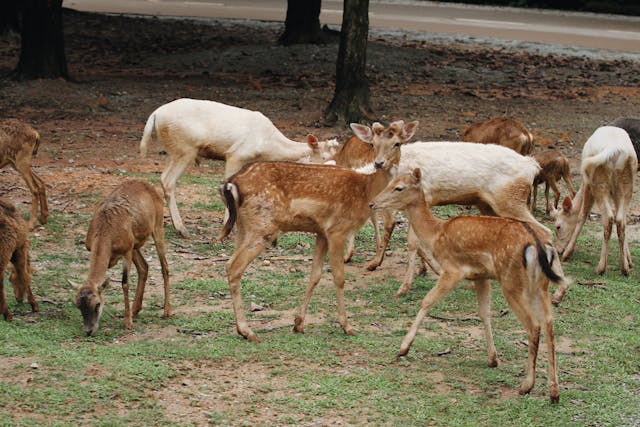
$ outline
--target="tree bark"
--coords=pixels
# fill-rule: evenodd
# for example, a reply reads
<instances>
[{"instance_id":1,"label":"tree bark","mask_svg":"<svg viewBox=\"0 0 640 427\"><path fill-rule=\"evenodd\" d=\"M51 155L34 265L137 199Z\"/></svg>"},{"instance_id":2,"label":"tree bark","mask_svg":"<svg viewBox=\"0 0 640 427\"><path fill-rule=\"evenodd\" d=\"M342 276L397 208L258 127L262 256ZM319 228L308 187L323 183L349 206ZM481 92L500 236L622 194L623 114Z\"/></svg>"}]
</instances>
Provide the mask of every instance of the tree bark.
<instances>
[{"instance_id":1,"label":"tree bark","mask_svg":"<svg viewBox=\"0 0 640 427\"><path fill-rule=\"evenodd\" d=\"M22 12L21 47L19 62L13 76L18 80L26 80L44 78L68 78L68 73L66 59L64 51L64 44L62 14L62 0L22 0L21 4Z\"/></svg>"},{"instance_id":2,"label":"tree bark","mask_svg":"<svg viewBox=\"0 0 640 427\"><path fill-rule=\"evenodd\" d=\"M20 21L19 16L18 0L2 0L0 3L0 34L6 34L11 31L18 32L20 29Z\"/></svg>"},{"instance_id":3,"label":"tree bark","mask_svg":"<svg viewBox=\"0 0 640 427\"><path fill-rule=\"evenodd\" d=\"M371 114L369 81L366 76L366 53L369 27L368 14L369 0L345 0L339 51L336 66L336 83L334 97L324 113L324 121L328 124L334 124L342 117L346 123L359 122Z\"/></svg>"},{"instance_id":4,"label":"tree bark","mask_svg":"<svg viewBox=\"0 0 640 427\"><path fill-rule=\"evenodd\" d=\"M321 31L319 18L321 7L321 0L287 0L287 9L284 32L280 36L278 42L284 45L307 43L323 43L324 39Z\"/></svg>"}]
</instances>

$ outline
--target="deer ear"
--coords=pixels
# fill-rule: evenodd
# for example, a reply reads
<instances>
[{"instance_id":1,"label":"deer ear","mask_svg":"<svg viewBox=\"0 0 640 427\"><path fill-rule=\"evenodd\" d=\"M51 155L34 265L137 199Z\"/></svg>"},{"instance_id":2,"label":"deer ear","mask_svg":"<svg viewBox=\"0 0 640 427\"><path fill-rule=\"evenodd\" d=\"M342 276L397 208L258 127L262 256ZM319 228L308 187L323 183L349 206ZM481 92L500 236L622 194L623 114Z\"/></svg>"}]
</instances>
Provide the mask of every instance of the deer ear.
<instances>
[{"instance_id":1,"label":"deer ear","mask_svg":"<svg viewBox=\"0 0 640 427\"><path fill-rule=\"evenodd\" d=\"M72 279L67 279L67 281L74 289L78 290L82 285L78 283L71 280Z\"/></svg>"},{"instance_id":2,"label":"deer ear","mask_svg":"<svg viewBox=\"0 0 640 427\"><path fill-rule=\"evenodd\" d=\"M351 123L350 126L355 135L362 140L366 142L371 143L373 136L372 130L368 126L362 125L358 123Z\"/></svg>"},{"instance_id":3,"label":"deer ear","mask_svg":"<svg viewBox=\"0 0 640 427\"><path fill-rule=\"evenodd\" d=\"M405 142L411 139L414 135L416 131L419 121L414 121L404 125L403 129L402 138Z\"/></svg>"},{"instance_id":4,"label":"deer ear","mask_svg":"<svg viewBox=\"0 0 640 427\"><path fill-rule=\"evenodd\" d=\"M412 175L416 180L420 181L421 177L421 169L419 168L415 168L412 173Z\"/></svg>"},{"instance_id":5,"label":"deer ear","mask_svg":"<svg viewBox=\"0 0 640 427\"><path fill-rule=\"evenodd\" d=\"M308 134L307 137L307 143L309 147L313 149L317 149L319 146L318 142L318 138L316 137L312 134Z\"/></svg>"},{"instance_id":6,"label":"deer ear","mask_svg":"<svg viewBox=\"0 0 640 427\"><path fill-rule=\"evenodd\" d=\"M571 200L567 195L563 201L562 206L563 211L566 213L570 212L572 207L572 202Z\"/></svg>"}]
</instances>

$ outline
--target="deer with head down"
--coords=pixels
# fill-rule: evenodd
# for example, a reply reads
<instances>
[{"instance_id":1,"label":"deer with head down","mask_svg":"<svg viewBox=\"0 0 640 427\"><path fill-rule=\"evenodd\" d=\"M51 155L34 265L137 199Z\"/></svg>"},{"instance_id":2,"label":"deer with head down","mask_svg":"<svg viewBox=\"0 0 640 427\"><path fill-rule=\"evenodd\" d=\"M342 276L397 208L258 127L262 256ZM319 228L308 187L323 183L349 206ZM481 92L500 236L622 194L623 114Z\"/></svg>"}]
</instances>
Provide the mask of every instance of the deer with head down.
<instances>
[{"instance_id":1,"label":"deer with head down","mask_svg":"<svg viewBox=\"0 0 640 427\"><path fill-rule=\"evenodd\" d=\"M229 218L223 227L222 238L228 236L235 223L238 231L235 251L226 265L226 270L232 297L237 331L241 336L254 341L258 340L245 318L241 292L241 278L246 268L281 232L298 231L316 233L316 241L309 283L305 293L303 302L295 319L294 332L303 332L307 307L315 287L320 280L325 257L328 252L338 307L338 322L346 334L354 334L348 323L344 299L344 268L343 253L347 237L356 232L366 221L370 214L367 203L392 180L392 175L400 160L400 146L412 138L418 122L406 123L397 120L386 127L376 122L371 127L355 124L350 125L355 133L374 148L375 154L373 165L374 171L366 173L334 166L292 163L288 162L258 162L247 165L224 182L219 189L229 211Z\"/></svg>"},{"instance_id":2,"label":"deer with head down","mask_svg":"<svg viewBox=\"0 0 640 427\"><path fill-rule=\"evenodd\" d=\"M163 224L163 203L161 197L151 184L137 180L131 180L120 185L103 201L98 205L91 220L87 234L86 247L90 252L89 274L86 283L81 286L72 283L77 290L74 304L82 311L84 330L87 336L91 336L97 331L105 303L104 291L110 279L105 278L106 271L123 258L122 288L124 299L124 316L125 328L129 330L133 328L132 318L140 312L148 273L148 265L142 254L141 249L149 237L153 238L161 267L164 285L164 318L171 315L168 262L167 264ZM129 299L129 274L132 262L135 266L138 274L137 287L132 311Z\"/></svg>"},{"instance_id":3,"label":"deer with head down","mask_svg":"<svg viewBox=\"0 0 640 427\"><path fill-rule=\"evenodd\" d=\"M435 218L431 213L423 191L420 168L416 168L412 173L398 176L369 204L372 209L391 209L404 210L414 231L422 244L432 253L443 270L435 285L422 300L420 311L402 342L399 355L407 354L420 325L430 308L464 279L473 281L478 303L478 313L484 325L488 351L488 366L493 367L498 365L497 353L494 343L490 319L490 280L497 280L500 284L505 298L527 330L529 343L529 350L525 379L519 390L520 395L529 393L535 384L535 370L540 335L543 327L547 338L549 396L553 404L559 402L559 390L556 365L554 331L549 290L550 281L561 283L565 281L559 259L550 239L527 223L507 218L482 216L472 216L458 217L445 221Z\"/></svg>"},{"instance_id":4,"label":"deer with head down","mask_svg":"<svg viewBox=\"0 0 640 427\"><path fill-rule=\"evenodd\" d=\"M603 240L600 259L596 269L596 274L602 274L606 271L610 237L615 222L619 242L621 271L623 275L628 275L633 265L626 234L626 222L633 191L633 183L638 165L638 159L631 141L626 131L617 127L605 126L597 129L583 146L581 165L582 185L572 200L568 197L564 199L561 209L552 211L551 215L555 222L557 246L563 260L569 259L573 252L579 235L594 204L598 206L602 217L603 229Z\"/></svg>"}]
</instances>

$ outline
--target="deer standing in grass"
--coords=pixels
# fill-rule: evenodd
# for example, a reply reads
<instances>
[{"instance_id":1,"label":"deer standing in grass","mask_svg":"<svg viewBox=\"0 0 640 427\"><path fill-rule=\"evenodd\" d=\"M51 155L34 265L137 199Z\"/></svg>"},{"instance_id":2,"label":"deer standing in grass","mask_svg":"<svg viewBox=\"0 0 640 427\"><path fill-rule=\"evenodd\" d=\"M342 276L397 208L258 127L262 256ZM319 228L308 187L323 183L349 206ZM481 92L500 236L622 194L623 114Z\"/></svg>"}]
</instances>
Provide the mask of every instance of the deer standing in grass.
<instances>
[{"instance_id":1,"label":"deer standing in grass","mask_svg":"<svg viewBox=\"0 0 640 427\"><path fill-rule=\"evenodd\" d=\"M177 182L188 166L202 158L225 161L225 178L229 177L247 163L257 161L296 161L322 163L331 154L338 142L333 141L319 141L314 135L308 135L306 143L296 142L283 135L267 117L261 113L212 101L182 98L161 106L151 113L146 123L140 145L140 154L144 157L154 134L168 154L168 163L161 176L161 182L174 227L183 236L188 236L188 231L183 222L178 209L175 192Z\"/></svg>"},{"instance_id":2,"label":"deer standing in grass","mask_svg":"<svg viewBox=\"0 0 640 427\"><path fill-rule=\"evenodd\" d=\"M633 265L626 234L626 222L633 191L633 183L638 165L638 159L628 133L619 127L605 126L597 129L586 142L583 148L581 165L582 183L580 188L573 199L565 198L561 209L552 211L551 215L555 220L557 247L562 256L563 261L569 259L573 252L579 235L594 204L599 207L602 219L604 233L600 259L596 271L597 275L606 272L610 236L615 222L619 242L621 271L623 275L628 275Z\"/></svg>"},{"instance_id":3,"label":"deer standing in grass","mask_svg":"<svg viewBox=\"0 0 640 427\"><path fill-rule=\"evenodd\" d=\"M38 213L38 208L40 208L40 224L46 224L48 216L48 208L46 196L46 186L40 177L33 171L31 163L33 157L37 154L40 141L40 136L38 132L29 125L16 119L5 119L0 121L0 168L10 165L17 171L24 180L30 190L32 197L31 213L28 224L30 229L33 229L37 221Z\"/></svg>"},{"instance_id":4,"label":"deer standing in grass","mask_svg":"<svg viewBox=\"0 0 640 427\"><path fill-rule=\"evenodd\" d=\"M400 146L408 141L415 132L417 122L407 123L396 121L385 127L375 122L372 127L355 124L350 125L360 138L373 146L376 154L374 161L375 172L363 173L335 166L276 162L258 162L247 165L221 185L220 191L229 213L229 218L222 229L221 238L226 237L236 223L238 232L235 251L226 265L226 269L233 303L237 333L250 340L259 341L256 335L249 327L245 317L241 292L241 277L247 267L281 232L296 231L316 233L316 243L309 282L302 305L295 319L294 332L303 332L305 315L312 294L321 277L325 257L328 252L338 307L338 321L346 334L354 334L348 323L344 299L344 265L343 254L347 237L356 232L370 216L369 201L388 184L400 159Z\"/></svg>"},{"instance_id":5,"label":"deer standing in grass","mask_svg":"<svg viewBox=\"0 0 640 427\"><path fill-rule=\"evenodd\" d=\"M571 198L575 197L575 191L571 176L569 161L559 150L549 149L536 153L531 156L537 161L541 168L539 173L534 177L531 207L531 211L534 212L537 204L537 187L544 182L545 186L545 213L550 214L549 189L551 188L554 193L554 208L557 209L560 197L560 191L558 188L557 183L560 179L564 179Z\"/></svg>"},{"instance_id":6,"label":"deer standing in grass","mask_svg":"<svg viewBox=\"0 0 640 427\"><path fill-rule=\"evenodd\" d=\"M0 198L0 311L6 321L10 321L13 317L7 306L4 290L4 273L9 263L13 264L13 271L10 278L17 302L22 302L26 294L33 312L38 312L39 308L31 289L32 276L29 255L29 234L27 224L13 204L7 200Z\"/></svg>"},{"instance_id":7,"label":"deer standing in grass","mask_svg":"<svg viewBox=\"0 0 640 427\"><path fill-rule=\"evenodd\" d=\"M526 366L526 377L519 390L520 395L529 393L534 386L537 354L542 327L547 338L549 395L552 403L559 402L559 392L556 363L554 331L549 290L549 281L560 283L565 281L559 259L551 242L527 223L507 218L482 216L465 216L443 221L433 217L426 201L421 182L421 170L417 168L410 174L403 174L392 181L370 204L371 209L396 209L405 211L412 228L423 245L430 250L442 268L442 272L435 285L422 300L421 309L402 342L399 355L405 355L413 342L419 327L431 306L442 298L464 279L473 281L478 303L478 313L484 325L488 351L488 366L493 367L498 365L497 353L494 343L490 319L490 280L497 280L500 284L505 298L527 330L529 342L528 360Z\"/></svg>"},{"instance_id":8,"label":"deer standing in grass","mask_svg":"<svg viewBox=\"0 0 640 427\"><path fill-rule=\"evenodd\" d=\"M164 318L171 315L168 262L167 264L163 224L163 202L161 197L151 184L137 180L131 180L120 185L102 202L98 205L91 220L87 234L86 247L90 252L90 270L86 284L77 286L71 282L77 289L75 304L82 312L85 335L90 336L97 331L105 302L103 292L109 281L105 276L107 269L112 267L123 257L122 287L124 300L124 318L125 328L130 331L133 327L132 318L140 312L148 273L148 265L142 254L141 249L149 237L153 238L161 266L164 285ZM135 266L138 274L138 282L132 311L129 300L129 274L132 262Z\"/></svg>"}]
</instances>

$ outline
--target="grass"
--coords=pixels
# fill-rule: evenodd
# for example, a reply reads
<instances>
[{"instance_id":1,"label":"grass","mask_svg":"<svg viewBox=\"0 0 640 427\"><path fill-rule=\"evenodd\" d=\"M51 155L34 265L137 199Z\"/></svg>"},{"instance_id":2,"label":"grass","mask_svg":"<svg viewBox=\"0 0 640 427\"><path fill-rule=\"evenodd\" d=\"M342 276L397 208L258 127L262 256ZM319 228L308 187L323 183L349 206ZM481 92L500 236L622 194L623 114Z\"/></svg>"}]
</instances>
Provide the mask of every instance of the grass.
<instances>
[{"instance_id":1,"label":"grass","mask_svg":"<svg viewBox=\"0 0 640 427\"><path fill-rule=\"evenodd\" d=\"M174 312L170 319L162 319L161 278L153 244L143 249L152 271L143 308L130 334L123 330L121 292L116 281L106 290L107 304L97 336L83 337L80 314L71 301L73 293L65 279L83 280L88 270L88 254L83 246L84 235L64 232L86 228L89 214L72 214L54 209L45 230L32 237L33 287L41 306L41 313L30 315L28 304L15 303L8 280L5 285L14 322L0 322L0 386L3 391L0 420L2 426L69 425L305 425L309 424L398 425L630 426L640 424L640 329L637 267L628 278L619 274L617 242L612 242L609 270L603 277L593 274L600 250L600 225L589 221L564 272L575 280L561 306L554 309L561 396L558 406L548 403L545 346L541 346L536 386L530 396L517 396L526 357L524 328L510 311L502 316L499 311L508 307L497 285L493 290L493 327L501 364L497 369L487 368L485 342L473 292L460 285L435 306L422 326L410 353L402 359L395 355L409 322L413 320L422 297L435 284L431 278L418 277L406 297L391 298L401 281L402 267L392 255L375 273L364 272L364 263L373 253L373 229L368 225L356 237L357 258L347 270L346 305L357 336L345 336L336 322L335 294L327 271L312 298L306 334L292 334L293 314L301 302L309 271L314 237L297 232L279 236L277 247L267 250L244 274L242 292L246 307L253 302L266 308L246 315L263 342L256 345L237 336L223 264L233 252L233 242L212 242L208 233L216 236L220 224L196 222L208 231L184 241L167 225ZM183 218L220 214L221 206L212 198L208 203L183 204ZM187 177L179 185L196 187L197 194L211 195L221 177ZM404 254L405 231L397 231L392 238L391 254ZM455 215L465 210L447 207L437 213L442 216ZM120 279L120 264L108 272L113 279ZM637 241L630 241L634 260L638 260Z\"/></svg>"}]
</instances>

